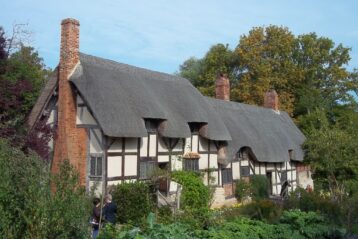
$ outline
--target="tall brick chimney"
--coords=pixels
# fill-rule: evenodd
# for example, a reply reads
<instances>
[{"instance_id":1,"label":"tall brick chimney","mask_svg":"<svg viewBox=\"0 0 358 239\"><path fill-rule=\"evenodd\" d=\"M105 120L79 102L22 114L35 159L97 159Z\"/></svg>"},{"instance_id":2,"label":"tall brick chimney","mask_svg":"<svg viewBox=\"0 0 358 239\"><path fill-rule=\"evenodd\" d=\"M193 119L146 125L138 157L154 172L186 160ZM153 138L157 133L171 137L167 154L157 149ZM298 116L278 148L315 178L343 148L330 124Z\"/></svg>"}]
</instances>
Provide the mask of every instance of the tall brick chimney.
<instances>
[{"instance_id":1,"label":"tall brick chimney","mask_svg":"<svg viewBox=\"0 0 358 239\"><path fill-rule=\"evenodd\" d=\"M270 108L276 111L279 111L279 100L277 92L273 89L271 89L267 91L264 96L264 107L266 108Z\"/></svg>"},{"instance_id":2,"label":"tall brick chimney","mask_svg":"<svg viewBox=\"0 0 358 239\"><path fill-rule=\"evenodd\" d=\"M217 78L216 81L216 90L215 88L216 94L216 98L219 99L223 100L230 101L230 84L229 79L228 79L226 74L224 74L220 73Z\"/></svg>"},{"instance_id":3,"label":"tall brick chimney","mask_svg":"<svg viewBox=\"0 0 358 239\"><path fill-rule=\"evenodd\" d=\"M86 181L86 162L87 140L87 133L85 128L76 128L76 96L74 90L69 81L70 76L79 62L79 21L74 19L69 18L63 20L61 23L61 39L60 58L58 80L58 123L55 141L55 151L51 169L53 173L59 172L59 164L66 159L80 172L80 182L83 186Z\"/></svg>"}]
</instances>

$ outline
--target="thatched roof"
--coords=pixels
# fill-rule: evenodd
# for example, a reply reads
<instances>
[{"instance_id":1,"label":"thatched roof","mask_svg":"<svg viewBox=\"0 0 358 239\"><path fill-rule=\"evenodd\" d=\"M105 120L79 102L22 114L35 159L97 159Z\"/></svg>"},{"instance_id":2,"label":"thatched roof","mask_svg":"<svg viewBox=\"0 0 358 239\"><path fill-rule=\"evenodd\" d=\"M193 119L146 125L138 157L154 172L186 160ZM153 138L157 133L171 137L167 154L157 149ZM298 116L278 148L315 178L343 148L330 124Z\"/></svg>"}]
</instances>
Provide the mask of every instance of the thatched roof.
<instances>
[{"instance_id":1,"label":"thatched roof","mask_svg":"<svg viewBox=\"0 0 358 239\"><path fill-rule=\"evenodd\" d=\"M277 112L271 109L245 104L214 99L210 98L206 98L209 103L213 106L221 117L230 133L232 140L228 142L227 153L228 161L233 160L239 150L243 147L249 147L258 161L263 162L281 162L290 160L289 150L293 150L294 161L303 161L303 151L301 146L306 138L297 127L287 113L282 111Z\"/></svg>"},{"instance_id":2,"label":"thatched roof","mask_svg":"<svg viewBox=\"0 0 358 239\"><path fill-rule=\"evenodd\" d=\"M188 123L194 122L208 124L208 129L205 133L205 137L214 140L231 140L230 135L225 125L216 112L200 93L188 80L177 76L161 73L119 63L104 59L83 54L80 54L80 63L70 79L92 111L95 118L100 125L105 135L113 137L140 137L148 135L144 123L144 119L161 119L165 121L164 126L160 132L163 137L182 138L190 137L191 133Z\"/></svg>"}]
</instances>

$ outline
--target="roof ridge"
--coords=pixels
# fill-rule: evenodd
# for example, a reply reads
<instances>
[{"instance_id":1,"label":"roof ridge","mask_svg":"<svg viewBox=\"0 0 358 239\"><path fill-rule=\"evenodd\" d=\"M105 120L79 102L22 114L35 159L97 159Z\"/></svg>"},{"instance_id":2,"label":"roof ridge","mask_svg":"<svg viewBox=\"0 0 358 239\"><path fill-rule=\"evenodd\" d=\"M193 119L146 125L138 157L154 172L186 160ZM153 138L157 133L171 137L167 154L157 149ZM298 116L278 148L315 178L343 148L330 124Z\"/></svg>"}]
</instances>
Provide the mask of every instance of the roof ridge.
<instances>
[{"instance_id":1,"label":"roof ridge","mask_svg":"<svg viewBox=\"0 0 358 239\"><path fill-rule=\"evenodd\" d=\"M132 65L125 63L119 62L111 59L107 59L102 57L95 56L81 52L80 53L80 62L81 60L81 56L86 58L87 59L100 61L108 63L112 64L111 65L110 69L116 69L118 66L127 67L134 70L137 70L145 72L152 74L159 74L163 76L167 76L171 78L176 78L174 79L185 81L190 83L188 79L182 77L177 75L148 69L141 67ZM110 68L109 67L108 64L106 67Z\"/></svg>"},{"instance_id":2,"label":"roof ridge","mask_svg":"<svg viewBox=\"0 0 358 239\"><path fill-rule=\"evenodd\" d=\"M216 102L220 102L224 107L232 109L234 107L235 107L239 105L241 106L255 108L260 110L269 111L271 112L275 110L256 105L252 105L250 104L233 101L229 101L218 99L212 97L204 96L204 97L208 99ZM280 114L282 112L288 113L285 111L280 110Z\"/></svg>"}]
</instances>

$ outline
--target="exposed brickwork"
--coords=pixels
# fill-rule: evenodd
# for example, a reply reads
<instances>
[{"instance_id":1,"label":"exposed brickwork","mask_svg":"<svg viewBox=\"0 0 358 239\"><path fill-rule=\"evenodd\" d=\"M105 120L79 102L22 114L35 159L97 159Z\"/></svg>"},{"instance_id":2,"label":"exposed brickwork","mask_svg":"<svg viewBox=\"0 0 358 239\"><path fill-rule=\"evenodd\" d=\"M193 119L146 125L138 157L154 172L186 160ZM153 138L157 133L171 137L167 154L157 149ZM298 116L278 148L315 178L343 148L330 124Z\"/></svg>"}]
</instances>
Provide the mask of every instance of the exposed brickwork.
<instances>
[{"instance_id":1,"label":"exposed brickwork","mask_svg":"<svg viewBox=\"0 0 358 239\"><path fill-rule=\"evenodd\" d=\"M297 172L299 172L310 171L310 167L311 166L300 163L296 163L296 168Z\"/></svg>"},{"instance_id":2,"label":"exposed brickwork","mask_svg":"<svg viewBox=\"0 0 358 239\"><path fill-rule=\"evenodd\" d=\"M223 100L230 101L230 84L229 80L225 74L219 74L216 80L216 98L219 99Z\"/></svg>"},{"instance_id":3,"label":"exposed brickwork","mask_svg":"<svg viewBox=\"0 0 358 239\"><path fill-rule=\"evenodd\" d=\"M266 92L264 96L264 107L266 108L270 108L276 111L280 110L279 109L279 100L277 92L274 90L270 90Z\"/></svg>"},{"instance_id":4,"label":"exposed brickwork","mask_svg":"<svg viewBox=\"0 0 358 239\"><path fill-rule=\"evenodd\" d=\"M233 184L224 184L223 186L224 188L224 192L225 190L224 194L227 198L227 196L232 196L233 194Z\"/></svg>"},{"instance_id":5,"label":"exposed brickwork","mask_svg":"<svg viewBox=\"0 0 358 239\"><path fill-rule=\"evenodd\" d=\"M57 132L55 140L55 148L54 157L52 165L52 172L55 173L59 171L59 163L66 159L70 160L71 164L79 170L80 176L80 183L85 186L86 180L86 174L87 138L87 133L85 128L76 128L76 99L74 90L68 80L75 67L79 62L79 22L74 19L64 19L61 24L61 45L59 71L59 85L58 108L58 123Z\"/></svg>"}]
</instances>

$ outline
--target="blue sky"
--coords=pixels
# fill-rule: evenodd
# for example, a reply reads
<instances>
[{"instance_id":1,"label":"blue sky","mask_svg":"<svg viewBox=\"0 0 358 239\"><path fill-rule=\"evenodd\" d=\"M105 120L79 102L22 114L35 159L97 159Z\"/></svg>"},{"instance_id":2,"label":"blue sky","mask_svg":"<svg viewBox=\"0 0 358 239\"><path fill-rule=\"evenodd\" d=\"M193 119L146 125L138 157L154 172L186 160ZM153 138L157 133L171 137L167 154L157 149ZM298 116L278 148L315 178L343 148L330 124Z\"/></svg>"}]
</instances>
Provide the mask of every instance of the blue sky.
<instances>
[{"instance_id":1,"label":"blue sky","mask_svg":"<svg viewBox=\"0 0 358 239\"><path fill-rule=\"evenodd\" d=\"M240 36L247 33L253 27L273 24L287 27L295 34L314 32L321 36L326 36L343 45L352 48L349 69L358 68L358 1L354 0L337 1L327 0L272 0L250 1L174 0L170 1L160 0L133 0L129 1L115 0L88 1L80 0L43 1L37 0L15 0L9 1L1 0L0 24L10 33L13 23L28 23L30 30L34 33L32 37L34 45L44 59L46 65L52 68L58 63L59 55L60 25L61 20L68 17L77 18L81 22L80 39L80 47L82 52L154 70L170 73L177 71L180 64L191 56L202 57L211 45L218 43L229 44L233 49L237 44Z\"/></svg>"}]
</instances>

